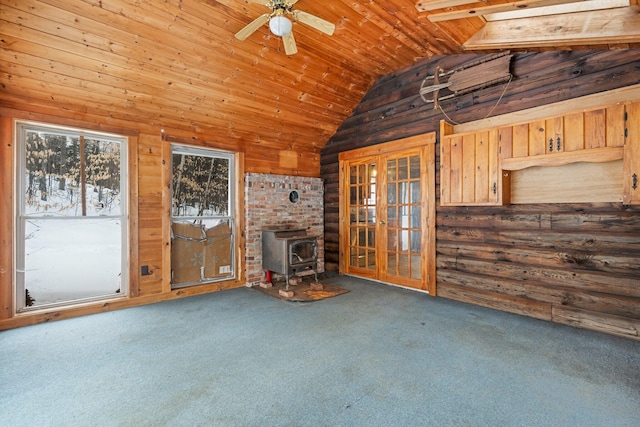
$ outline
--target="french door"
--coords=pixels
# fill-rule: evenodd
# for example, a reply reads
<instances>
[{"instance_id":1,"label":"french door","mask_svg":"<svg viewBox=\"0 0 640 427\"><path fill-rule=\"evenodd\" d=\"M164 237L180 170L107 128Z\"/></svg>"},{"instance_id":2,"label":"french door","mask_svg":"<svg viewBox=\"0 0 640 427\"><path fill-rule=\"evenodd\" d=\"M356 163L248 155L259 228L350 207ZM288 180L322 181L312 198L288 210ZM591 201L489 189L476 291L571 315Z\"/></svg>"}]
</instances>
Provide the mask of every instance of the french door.
<instances>
[{"instance_id":1,"label":"french door","mask_svg":"<svg viewBox=\"0 0 640 427\"><path fill-rule=\"evenodd\" d=\"M435 296L435 135L431 133L340 154L340 222L340 271L344 274L351 274L401 286L422 290Z\"/></svg>"}]
</instances>

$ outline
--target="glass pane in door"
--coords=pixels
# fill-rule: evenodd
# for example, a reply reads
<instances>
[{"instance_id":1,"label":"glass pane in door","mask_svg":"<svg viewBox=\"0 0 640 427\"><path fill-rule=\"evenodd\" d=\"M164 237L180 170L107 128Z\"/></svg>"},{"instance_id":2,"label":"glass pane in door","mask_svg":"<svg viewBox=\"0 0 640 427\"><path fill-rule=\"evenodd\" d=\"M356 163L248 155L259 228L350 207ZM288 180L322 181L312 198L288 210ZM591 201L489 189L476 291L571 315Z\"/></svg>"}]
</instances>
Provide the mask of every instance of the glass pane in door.
<instances>
[{"instance_id":1,"label":"glass pane in door","mask_svg":"<svg viewBox=\"0 0 640 427\"><path fill-rule=\"evenodd\" d=\"M388 275L417 279L421 279L421 238L422 234L421 225L421 206L420 157L416 155L408 157L396 158L387 160L387 259L387 271Z\"/></svg>"},{"instance_id":2,"label":"glass pane in door","mask_svg":"<svg viewBox=\"0 0 640 427\"><path fill-rule=\"evenodd\" d=\"M349 213L350 231L348 252L350 267L376 271L375 243L376 209L376 165L374 161L361 164L349 166Z\"/></svg>"}]
</instances>

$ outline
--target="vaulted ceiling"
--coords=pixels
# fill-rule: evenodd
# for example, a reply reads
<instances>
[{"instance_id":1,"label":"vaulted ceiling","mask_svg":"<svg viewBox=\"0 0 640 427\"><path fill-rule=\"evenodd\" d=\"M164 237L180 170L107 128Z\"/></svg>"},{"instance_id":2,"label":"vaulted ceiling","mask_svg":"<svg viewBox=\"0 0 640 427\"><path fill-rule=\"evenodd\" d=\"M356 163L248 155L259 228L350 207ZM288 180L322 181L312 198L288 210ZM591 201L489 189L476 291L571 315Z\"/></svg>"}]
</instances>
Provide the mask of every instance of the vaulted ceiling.
<instances>
[{"instance_id":1,"label":"vaulted ceiling","mask_svg":"<svg viewBox=\"0 0 640 427\"><path fill-rule=\"evenodd\" d=\"M110 129L132 129L150 133L163 131L185 138L198 137L247 150L255 144L268 148L318 153L377 78L431 56L463 53L463 44L486 25L482 7L521 9L535 3L559 3L547 0L505 1L421 0L300 0L293 6L335 24L335 32L331 37L297 21L292 25L299 53L286 56L281 39L271 34L266 24L242 42L233 35L269 9L255 1L225 0L0 0L0 114L27 110L32 118L57 116ZM627 31L616 26L613 34L598 40L588 34L566 37L560 42L509 44L508 40L472 47L482 52L505 48L520 49L592 47L637 47L640 37L617 37L615 31ZM632 28L638 16L638 6L626 6ZM459 10L465 18L442 16ZM564 37L555 23L556 38Z\"/></svg>"}]
</instances>

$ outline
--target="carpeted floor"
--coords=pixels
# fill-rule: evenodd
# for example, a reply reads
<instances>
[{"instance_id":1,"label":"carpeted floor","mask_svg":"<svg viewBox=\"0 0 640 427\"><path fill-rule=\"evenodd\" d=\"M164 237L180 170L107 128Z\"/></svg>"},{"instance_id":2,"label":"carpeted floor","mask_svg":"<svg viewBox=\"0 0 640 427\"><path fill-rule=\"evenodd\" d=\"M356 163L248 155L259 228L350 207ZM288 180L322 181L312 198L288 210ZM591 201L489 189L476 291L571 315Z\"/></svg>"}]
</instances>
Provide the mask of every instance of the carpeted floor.
<instances>
[{"instance_id":1,"label":"carpeted floor","mask_svg":"<svg viewBox=\"0 0 640 427\"><path fill-rule=\"evenodd\" d=\"M411 291L348 277L335 277L327 281L351 291L336 297L309 303L286 302L246 288L0 332L0 426L576 426L640 426L640 342L577 329L428 296Z\"/></svg>"}]
</instances>

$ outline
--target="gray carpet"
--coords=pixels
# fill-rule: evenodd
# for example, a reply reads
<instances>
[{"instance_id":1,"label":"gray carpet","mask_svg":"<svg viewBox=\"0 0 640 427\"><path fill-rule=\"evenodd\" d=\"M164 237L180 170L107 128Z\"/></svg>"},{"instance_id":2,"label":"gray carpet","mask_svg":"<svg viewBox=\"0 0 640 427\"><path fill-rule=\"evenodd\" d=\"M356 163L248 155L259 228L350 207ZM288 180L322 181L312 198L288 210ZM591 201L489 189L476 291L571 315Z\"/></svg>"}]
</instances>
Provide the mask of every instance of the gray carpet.
<instances>
[{"instance_id":1,"label":"gray carpet","mask_svg":"<svg viewBox=\"0 0 640 427\"><path fill-rule=\"evenodd\" d=\"M640 342L577 329L477 307L354 278L336 277L324 281L350 289L348 294L312 303L288 303L246 288L0 332L0 424L4 426L465 426L640 426Z\"/></svg>"}]
</instances>

